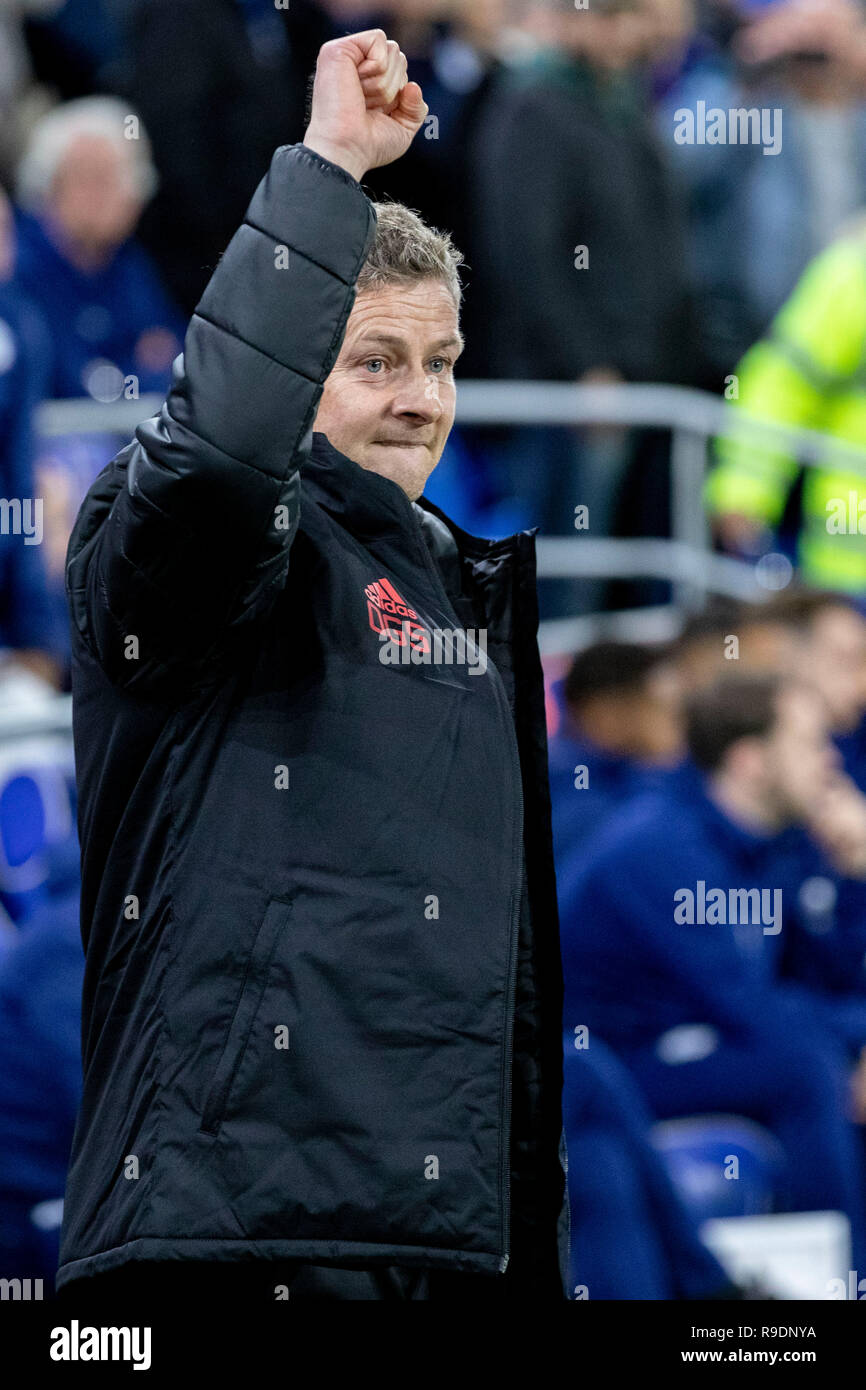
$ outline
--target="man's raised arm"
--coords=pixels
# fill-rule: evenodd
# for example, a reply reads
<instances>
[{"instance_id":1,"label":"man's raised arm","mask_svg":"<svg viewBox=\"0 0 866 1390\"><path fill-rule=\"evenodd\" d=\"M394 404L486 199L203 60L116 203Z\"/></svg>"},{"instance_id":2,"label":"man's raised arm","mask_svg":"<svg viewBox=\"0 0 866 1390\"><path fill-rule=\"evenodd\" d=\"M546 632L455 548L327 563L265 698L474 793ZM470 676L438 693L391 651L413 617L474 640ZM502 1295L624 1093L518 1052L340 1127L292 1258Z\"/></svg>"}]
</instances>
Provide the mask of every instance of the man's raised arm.
<instances>
[{"instance_id":1,"label":"man's raised arm","mask_svg":"<svg viewBox=\"0 0 866 1390\"><path fill-rule=\"evenodd\" d=\"M299 465L306 450L325 380L337 358L355 295L355 283L375 233L375 214L358 183L367 171L404 154L427 112L419 87L406 81L406 59L379 29L327 43L319 54L310 123L303 144L279 149L191 319L167 399L159 415L137 427L136 440L94 484L79 513L67 553L67 584L73 620L111 680L147 695L167 674L185 670L198 681L216 675L229 641L263 617L284 582L300 513Z\"/></svg>"}]
</instances>

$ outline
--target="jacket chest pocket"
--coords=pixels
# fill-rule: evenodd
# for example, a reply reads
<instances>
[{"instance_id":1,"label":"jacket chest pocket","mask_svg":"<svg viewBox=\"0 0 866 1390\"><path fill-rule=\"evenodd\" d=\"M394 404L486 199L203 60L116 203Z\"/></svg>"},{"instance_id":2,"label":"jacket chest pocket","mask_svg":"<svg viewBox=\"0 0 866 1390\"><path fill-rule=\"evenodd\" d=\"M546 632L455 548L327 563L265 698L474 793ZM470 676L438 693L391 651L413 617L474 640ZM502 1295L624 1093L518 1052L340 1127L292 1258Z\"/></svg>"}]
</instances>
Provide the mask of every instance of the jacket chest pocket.
<instances>
[{"instance_id":1,"label":"jacket chest pocket","mask_svg":"<svg viewBox=\"0 0 866 1390\"><path fill-rule=\"evenodd\" d=\"M288 927L293 905L289 900L274 898L269 903L256 935L218 1064L206 1096L199 1128L201 1132L216 1135L226 1111L236 1075L243 1058L268 980L271 962L279 937Z\"/></svg>"}]
</instances>

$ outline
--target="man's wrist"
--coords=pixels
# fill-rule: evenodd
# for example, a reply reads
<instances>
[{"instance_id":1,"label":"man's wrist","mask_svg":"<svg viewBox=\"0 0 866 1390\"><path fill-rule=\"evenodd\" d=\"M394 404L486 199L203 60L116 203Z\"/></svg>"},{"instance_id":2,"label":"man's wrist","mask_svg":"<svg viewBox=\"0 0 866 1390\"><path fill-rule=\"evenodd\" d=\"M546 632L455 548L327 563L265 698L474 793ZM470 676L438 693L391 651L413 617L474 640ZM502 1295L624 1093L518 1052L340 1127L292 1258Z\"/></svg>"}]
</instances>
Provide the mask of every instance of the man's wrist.
<instances>
[{"instance_id":1,"label":"man's wrist","mask_svg":"<svg viewBox=\"0 0 866 1390\"><path fill-rule=\"evenodd\" d=\"M367 171L367 164L356 154L313 134L308 133L304 138L303 143L305 147L346 172L359 183Z\"/></svg>"}]
</instances>

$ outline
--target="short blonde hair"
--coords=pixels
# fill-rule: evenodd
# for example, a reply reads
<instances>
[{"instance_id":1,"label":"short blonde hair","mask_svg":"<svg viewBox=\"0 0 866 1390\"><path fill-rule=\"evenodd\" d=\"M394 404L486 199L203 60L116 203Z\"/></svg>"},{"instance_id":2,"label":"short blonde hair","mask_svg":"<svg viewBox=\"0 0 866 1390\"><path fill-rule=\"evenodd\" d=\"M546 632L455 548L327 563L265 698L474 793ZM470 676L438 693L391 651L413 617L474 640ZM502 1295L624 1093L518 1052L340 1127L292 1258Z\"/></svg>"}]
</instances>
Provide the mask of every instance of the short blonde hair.
<instances>
[{"instance_id":1,"label":"short blonde hair","mask_svg":"<svg viewBox=\"0 0 866 1390\"><path fill-rule=\"evenodd\" d=\"M427 225L416 212L397 201L373 202L377 218L375 239L357 280L358 293L392 284L407 284L427 278L435 278L444 282L450 290L459 314L462 297L462 288L457 269L464 261L462 254L454 245L449 234Z\"/></svg>"}]
</instances>

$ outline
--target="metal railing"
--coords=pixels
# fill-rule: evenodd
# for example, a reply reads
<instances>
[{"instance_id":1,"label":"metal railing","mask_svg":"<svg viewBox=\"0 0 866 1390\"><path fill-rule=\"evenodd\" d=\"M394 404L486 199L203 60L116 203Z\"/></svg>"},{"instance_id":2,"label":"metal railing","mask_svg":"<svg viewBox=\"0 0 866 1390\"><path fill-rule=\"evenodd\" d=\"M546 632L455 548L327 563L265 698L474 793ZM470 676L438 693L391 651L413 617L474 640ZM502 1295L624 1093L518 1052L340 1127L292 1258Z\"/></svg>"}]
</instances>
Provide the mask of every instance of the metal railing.
<instances>
[{"instance_id":1,"label":"metal railing","mask_svg":"<svg viewBox=\"0 0 866 1390\"><path fill-rule=\"evenodd\" d=\"M723 438L757 447L783 449L806 467L834 466L866 475L866 443L862 449L813 430L789 427L755 417L707 392L676 386L652 384L581 385L559 382L465 380L458 383L456 424L462 426L582 426L604 424L633 428L657 428L671 431L670 502L671 540L538 536L538 572L540 578L607 577L656 578L671 581L678 606L699 607L707 591L753 601L766 596L750 564L712 553L702 495L710 439ZM113 432L131 436L138 423L161 410L162 397L150 394L139 399L103 403L88 399L44 402L38 409L37 427L43 438L73 433ZM570 619L541 625L542 650L586 629L587 619ZM628 628L629 614L618 615ZM610 627L609 614L598 620ZM634 610L634 620L647 610Z\"/></svg>"},{"instance_id":2,"label":"metal railing","mask_svg":"<svg viewBox=\"0 0 866 1390\"><path fill-rule=\"evenodd\" d=\"M848 444L820 432L766 421L731 406L712 393L685 387L655 384L581 385L560 382L467 380L458 382L456 424L461 425L566 425L610 424L634 427L670 429L675 437L681 433L706 439L716 436L785 447L807 466L824 464L829 460L866 473L866 449ZM155 393L135 399L103 403L89 398L42 402L37 411L37 427L43 436L101 431L131 434L139 422L159 412L164 399Z\"/></svg>"}]
</instances>

